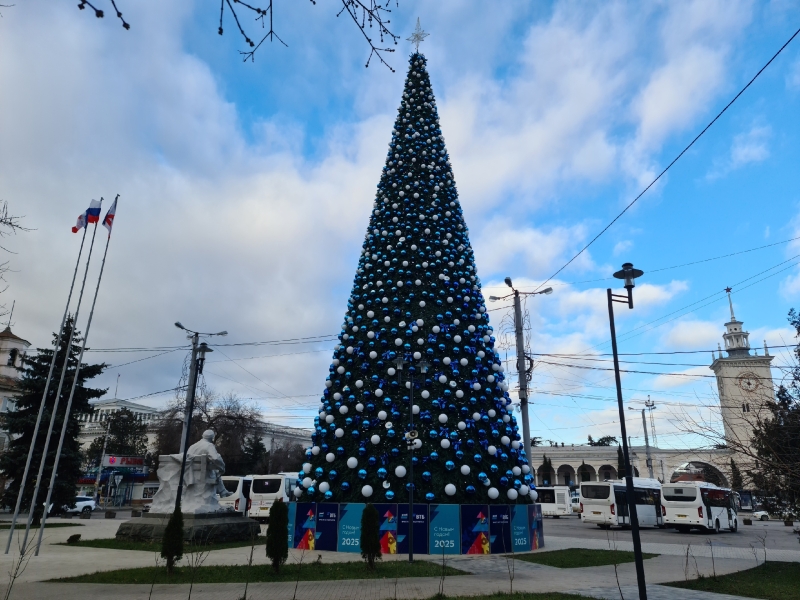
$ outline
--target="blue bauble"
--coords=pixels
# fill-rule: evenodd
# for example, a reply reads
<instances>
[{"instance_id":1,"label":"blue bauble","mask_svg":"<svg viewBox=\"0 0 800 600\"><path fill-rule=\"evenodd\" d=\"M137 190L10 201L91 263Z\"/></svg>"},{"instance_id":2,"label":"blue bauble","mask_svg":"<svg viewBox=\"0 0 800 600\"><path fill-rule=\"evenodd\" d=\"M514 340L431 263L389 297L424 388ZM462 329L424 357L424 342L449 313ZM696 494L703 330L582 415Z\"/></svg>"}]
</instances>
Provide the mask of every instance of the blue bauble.
<instances>
[{"instance_id":1,"label":"blue bauble","mask_svg":"<svg viewBox=\"0 0 800 600\"><path fill-rule=\"evenodd\" d=\"M522 484L520 480L518 479L514 479L513 484L514 488L518 490L521 486Z\"/></svg>"},{"instance_id":2,"label":"blue bauble","mask_svg":"<svg viewBox=\"0 0 800 600\"><path fill-rule=\"evenodd\" d=\"M307 459L311 459L313 455L310 449L308 450L307 450L305 454Z\"/></svg>"},{"instance_id":3,"label":"blue bauble","mask_svg":"<svg viewBox=\"0 0 800 600\"><path fill-rule=\"evenodd\" d=\"M531 474L529 473L530 474L526 474L523 478L526 484L530 484L533 480L533 478Z\"/></svg>"},{"instance_id":4,"label":"blue bauble","mask_svg":"<svg viewBox=\"0 0 800 600\"><path fill-rule=\"evenodd\" d=\"M321 478L324 474L324 469L320 467L317 467L315 470L315 474L317 478Z\"/></svg>"},{"instance_id":5,"label":"blue bauble","mask_svg":"<svg viewBox=\"0 0 800 600\"><path fill-rule=\"evenodd\" d=\"M336 451L337 455L341 456L344 455L345 450L343 447L339 446Z\"/></svg>"},{"instance_id":6,"label":"blue bauble","mask_svg":"<svg viewBox=\"0 0 800 600\"><path fill-rule=\"evenodd\" d=\"M456 450L456 457L457 459L462 460L464 456L464 452L462 450L458 450L457 452Z\"/></svg>"},{"instance_id":7,"label":"blue bauble","mask_svg":"<svg viewBox=\"0 0 800 600\"><path fill-rule=\"evenodd\" d=\"M435 497L435 496L432 492L428 492L427 494L426 492L425 498L427 502L431 502L434 501Z\"/></svg>"},{"instance_id":8,"label":"blue bauble","mask_svg":"<svg viewBox=\"0 0 800 600\"><path fill-rule=\"evenodd\" d=\"M475 487L471 485L468 485L466 488L466 493L469 495L474 495L476 491Z\"/></svg>"},{"instance_id":9,"label":"blue bauble","mask_svg":"<svg viewBox=\"0 0 800 600\"><path fill-rule=\"evenodd\" d=\"M407 490L411 490L413 486L414 491L415 489L416 491L416 486L409 482L405 484L406 491Z\"/></svg>"},{"instance_id":10,"label":"blue bauble","mask_svg":"<svg viewBox=\"0 0 800 600\"><path fill-rule=\"evenodd\" d=\"M357 430L353 430L351 433L354 438L358 438L360 434L361 433Z\"/></svg>"},{"instance_id":11,"label":"blue bauble","mask_svg":"<svg viewBox=\"0 0 800 600\"><path fill-rule=\"evenodd\" d=\"M341 487L342 491L346 492L350 489L350 485L349 483L345 481L346 482L342 482Z\"/></svg>"},{"instance_id":12,"label":"blue bauble","mask_svg":"<svg viewBox=\"0 0 800 600\"><path fill-rule=\"evenodd\" d=\"M497 473L499 471L499 467L495 464L491 464L490 469L493 473Z\"/></svg>"},{"instance_id":13,"label":"blue bauble","mask_svg":"<svg viewBox=\"0 0 800 600\"><path fill-rule=\"evenodd\" d=\"M439 457L438 452L434 451L433 450L430 454L430 459L434 461L438 460Z\"/></svg>"},{"instance_id":14,"label":"blue bauble","mask_svg":"<svg viewBox=\"0 0 800 600\"><path fill-rule=\"evenodd\" d=\"M367 450L365 447L361 446L358 450L359 456L365 456L367 452Z\"/></svg>"},{"instance_id":15,"label":"blue bauble","mask_svg":"<svg viewBox=\"0 0 800 600\"><path fill-rule=\"evenodd\" d=\"M364 469L360 469L357 474L359 478L364 479L367 477L367 471Z\"/></svg>"},{"instance_id":16,"label":"blue bauble","mask_svg":"<svg viewBox=\"0 0 800 600\"><path fill-rule=\"evenodd\" d=\"M447 461L445 464L445 468L448 470L453 470L455 467L455 463L452 461Z\"/></svg>"},{"instance_id":17,"label":"blue bauble","mask_svg":"<svg viewBox=\"0 0 800 600\"><path fill-rule=\"evenodd\" d=\"M432 476L430 472L428 471L424 471L422 474L422 476L423 480L427 482L431 481Z\"/></svg>"},{"instance_id":18,"label":"blue bauble","mask_svg":"<svg viewBox=\"0 0 800 600\"><path fill-rule=\"evenodd\" d=\"M377 475L380 479L384 479L385 478L387 474L387 470L382 467L377 470Z\"/></svg>"},{"instance_id":19,"label":"blue bauble","mask_svg":"<svg viewBox=\"0 0 800 600\"><path fill-rule=\"evenodd\" d=\"M449 435L450 439L454 441L458 440L459 436L458 432L456 431L451 431Z\"/></svg>"},{"instance_id":20,"label":"blue bauble","mask_svg":"<svg viewBox=\"0 0 800 600\"><path fill-rule=\"evenodd\" d=\"M474 462L479 463L481 462L482 458L483 457L479 454L475 454L473 457Z\"/></svg>"},{"instance_id":21,"label":"blue bauble","mask_svg":"<svg viewBox=\"0 0 800 600\"><path fill-rule=\"evenodd\" d=\"M387 436L390 437L390 438L395 437L396 433L394 429L389 429L387 432Z\"/></svg>"},{"instance_id":22,"label":"blue bauble","mask_svg":"<svg viewBox=\"0 0 800 600\"><path fill-rule=\"evenodd\" d=\"M396 457L395 458L399 456L400 452L398 448L392 448L391 453L392 457Z\"/></svg>"},{"instance_id":23,"label":"blue bauble","mask_svg":"<svg viewBox=\"0 0 800 600\"><path fill-rule=\"evenodd\" d=\"M509 482L508 478L504 476L502 476L499 480L500 485L505 486L507 486Z\"/></svg>"},{"instance_id":24,"label":"blue bauble","mask_svg":"<svg viewBox=\"0 0 800 600\"><path fill-rule=\"evenodd\" d=\"M387 490L385 495L387 500L393 500L395 495L393 491L391 490Z\"/></svg>"},{"instance_id":25,"label":"blue bauble","mask_svg":"<svg viewBox=\"0 0 800 600\"><path fill-rule=\"evenodd\" d=\"M434 439L438 437L438 432L435 430L430 430L429 435L430 438Z\"/></svg>"},{"instance_id":26,"label":"blue bauble","mask_svg":"<svg viewBox=\"0 0 800 600\"><path fill-rule=\"evenodd\" d=\"M310 486L306 491L309 496L313 496L315 492L316 491L314 486Z\"/></svg>"},{"instance_id":27,"label":"blue bauble","mask_svg":"<svg viewBox=\"0 0 800 600\"><path fill-rule=\"evenodd\" d=\"M506 461L508 460L509 456L505 452L501 452L500 455L500 459L505 462Z\"/></svg>"},{"instance_id":28,"label":"blue bauble","mask_svg":"<svg viewBox=\"0 0 800 600\"><path fill-rule=\"evenodd\" d=\"M331 470L328 475L328 479L332 481L335 480L338 475L338 472L335 470Z\"/></svg>"},{"instance_id":29,"label":"blue bauble","mask_svg":"<svg viewBox=\"0 0 800 600\"><path fill-rule=\"evenodd\" d=\"M330 491L326 491L328 492L325 492L324 496L326 500L331 500L333 496L333 493Z\"/></svg>"},{"instance_id":30,"label":"blue bauble","mask_svg":"<svg viewBox=\"0 0 800 600\"><path fill-rule=\"evenodd\" d=\"M373 456L370 456L368 460L368 464L371 466L375 466L377 463L377 458Z\"/></svg>"}]
</instances>

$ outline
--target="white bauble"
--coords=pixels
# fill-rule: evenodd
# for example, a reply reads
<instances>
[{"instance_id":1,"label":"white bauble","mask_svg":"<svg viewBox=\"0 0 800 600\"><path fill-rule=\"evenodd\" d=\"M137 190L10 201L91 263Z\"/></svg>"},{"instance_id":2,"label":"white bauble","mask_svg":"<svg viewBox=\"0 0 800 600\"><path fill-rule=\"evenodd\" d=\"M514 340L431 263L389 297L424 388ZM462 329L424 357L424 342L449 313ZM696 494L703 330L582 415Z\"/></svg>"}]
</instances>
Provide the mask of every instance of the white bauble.
<instances>
[{"instance_id":1,"label":"white bauble","mask_svg":"<svg viewBox=\"0 0 800 600\"><path fill-rule=\"evenodd\" d=\"M377 352L373 351L371 351L369 355L371 359L374 359L378 357Z\"/></svg>"},{"instance_id":2,"label":"white bauble","mask_svg":"<svg viewBox=\"0 0 800 600\"><path fill-rule=\"evenodd\" d=\"M518 495L517 489L511 488L507 491L507 497L511 500L513 501L517 499Z\"/></svg>"},{"instance_id":3,"label":"white bauble","mask_svg":"<svg viewBox=\"0 0 800 600\"><path fill-rule=\"evenodd\" d=\"M383 392L384 393L382 389L379 388L374 391L375 396L379 398L383 396Z\"/></svg>"},{"instance_id":4,"label":"white bauble","mask_svg":"<svg viewBox=\"0 0 800 600\"><path fill-rule=\"evenodd\" d=\"M499 496L499 492L496 488L492 487L488 490L487 494L490 499L494 500L498 498Z\"/></svg>"},{"instance_id":5,"label":"white bauble","mask_svg":"<svg viewBox=\"0 0 800 600\"><path fill-rule=\"evenodd\" d=\"M513 440L511 443L512 448L517 449L519 449L521 445L519 441L517 440Z\"/></svg>"},{"instance_id":6,"label":"white bauble","mask_svg":"<svg viewBox=\"0 0 800 600\"><path fill-rule=\"evenodd\" d=\"M317 455L319 454L321 450L319 446L315 446L311 448L312 455Z\"/></svg>"},{"instance_id":7,"label":"white bauble","mask_svg":"<svg viewBox=\"0 0 800 600\"><path fill-rule=\"evenodd\" d=\"M476 391L480 390L481 389L481 385L477 382L473 384L472 389Z\"/></svg>"},{"instance_id":8,"label":"white bauble","mask_svg":"<svg viewBox=\"0 0 800 600\"><path fill-rule=\"evenodd\" d=\"M449 357L445 357L442 361L444 365L449 365L451 364L451 360Z\"/></svg>"},{"instance_id":9,"label":"white bauble","mask_svg":"<svg viewBox=\"0 0 800 600\"><path fill-rule=\"evenodd\" d=\"M425 324L424 323L423 319L417 319L416 324L418 324L416 325L420 327Z\"/></svg>"},{"instance_id":10,"label":"white bauble","mask_svg":"<svg viewBox=\"0 0 800 600\"><path fill-rule=\"evenodd\" d=\"M370 439L371 442L375 445L379 444L381 440L380 436L377 435L373 435Z\"/></svg>"},{"instance_id":11,"label":"white bauble","mask_svg":"<svg viewBox=\"0 0 800 600\"><path fill-rule=\"evenodd\" d=\"M414 415L415 415L419 414L420 410L420 407L417 405L413 405L412 407L412 411Z\"/></svg>"},{"instance_id":12,"label":"white bauble","mask_svg":"<svg viewBox=\"0 0 800 600\"><path fill-rule=\"evenodd\" d=\"M438 379L439 382L443 384L447 382L447 377L444 375L440 375L440 376Z\"/></svg>"},{"instance_id":13,"label":"white bauble","mask_svg":"<svg viewBox=\"0 0 800 600\"><path fill-rule=\"evenodd\" d=\"M506 414L505 414L502 419L504 423L507 423L511 421L511 419L510 415Z\"/></svg>"},{"instance_id":14,"label":"white bauble","mask_svg":"<svg viewBox=\"0 0 800 600\"><path fill-rule=\"evenodd\" d=\"M469 361L465 358L461 358L459 362L460 362L461 366L467 366L468 362Z\"/></svg>"},{"instance_id":15,"label":"white bauble","mask_svg":"<svg viewBox=\"0 0 800 600\"><path fill-rule=\"evenodd\" d=\"M343 429L339 428L337 428L334 433L335 437L339 438L343 437L344 433Z\"/></svg>"},{"instance_id":16,"label":"white bauble","mask_svg":"<svg viewBox=\"0 0 800 600\"><path fill-rule=\"evenodd\" d=\"M339 410L340 414L344 415L348 413L349 410L347 406L343 405L339 407Z\"/></svg>"},{"instance_id":17,"label":"white bauble","mask_svg":"<svg viewBox=\"0 0 800 600\"><path fill-rule=\"evenodd\" d=\"M470 471L470 467L467 465L462 465L460 469L461 472L463 476L469 475Z\"/></svg>"},{"instance_id":18,"label":"white bauble","mask_svg":"<svg viewBox=\"0 0 800 600\"><path fill-rule=\"evenodd\" d=\"M448 496L452 496L455 495L457 490L455 485L453 484L447 484L445 487L445 492Z\"/></svg>"},{"instance_id":19,"label":"white bauble","mask_svg":"<svg viewBox=\"0 0 800 600\"><path fill-rule=\"evenodd\" d=\"M472 419L477 422L481 420L481 416L480 413L476 412L475 411L472 415Z\"/></svg>"},{"instance_id":20,"label":"white bauble","mask_svg":"<svg viewBox=\"0 0 800 600\"><path fill-rule=\"evenodd\" d=\"M312 481L314 481L309 477L305 477L302 481L302 483L303 487L307 489L308 488L312 485Z\"/></svg>"},{"instance_id":21,"label":"white bauble","mask_svg":"<svg viewBox=\"0 0 800 600\"><path fill-rule=\"evenodd\" d=\"M442 413L438 416L439 423L443 424L447 423L448 419L448 417L446 414Z\"/></svg>"},{"instance_id":22,"label":"white bauble","mask_svg":"<svg viewBox=\"0 0 800 600\"><path fill-rule=\"evenodd\" d=\"M522 474L528 474L530 471L531 470L529 465L525 464L521 467Z\"/></svg>"},{"instance_id":23,"label":"white bauble","mask_svg":"<svg viewBox=\"0 0 800 600\"><path fill-rule=\"evenodd\" d=\"M443 449L447 449L449 448L451 444L449 439L445 438L443 438L440 442L440 444Z\"/></svg>"},{"instance_id":24,"label":"white bauble","mask_svg":"<svg viewBox=\"0 0 800 600\"><path fill-rule=\"evenodd\" d=\"M415 352L413 355L413 356L415 360L419 360L421 357L422 356L420 352Z\"/></svg>"},{"instance_id":25,"label":"white bauble","mask_svg":"<svg viewBox=\"0 0 800 600\"><path fill-rule=\"evenodd\" d=\"M463 398L464 394L465 393L461 390L457 390L456 393L456 397L459 398Z\"/></svg>"},{"instance_id":26,"label":"white bauble","mask_svg":"<svg viewBox=\"0 0 800 600\"><path fill-rule=\"evenodd\" d=\"M513 472L514 476L519 476L522 472L522 471L519 466L514 466L512 469L512 474Z\"/></svg>"},{"instance_id":27,"label":"white bauble","mask_svg":"<svg viewBox=\"0 0 800 600\"><path fill-rule=\"evenodd\" d=\"M466 429L466 423L462 421L460 421L457 425L458 429L462 431Z\"/></svg>"},{"instance_id":28,"label":"white bauble","mask_svg":"<svg viewBox=\"0 0 800 600\"><path fill-rule=\"evenodd\" d=\"M355 457L349 457L347 461L347 466L351 469L355 469L358 465L358 459Z\"/></svg>"},{"instance_id":29,"label":"white bauble","mask_svg":"<svg viewBox=\"0 0 800 600\"><path fill-rule=\"evenodd\" d=\"M491 456L495 455L497 451L496 447L492 445L491 445L487 447L487 451Z\"/></svg>"},{"instance_id":30,"label":"white bauble","mask_svg":"<svg viewBox=\"0 0 800 600\"><path fill-rule=\"evenodd\" d=\"M423 399L428 399L430 396L430 392L427 390L423 390L425 391L422 391L421 395Z\"/></svg>"},{"instance_id":31,"label":"white bauble","mask_svg":"<svg viewBox=\"0 0 800 600\"><path fill-rule=\"evenodd\" d=\"M386 420L387 416L388 416L386 412L382 410L380 410L377 416L381 420Z\"/></svg>"},{"instance_id":32,"label":"white bauble","mask_svg":"<svg viewBox=\"0 0 800 600\"><path fill-rule=\"evenodd\" d=\"M364 405L360 403L358 403L355 407L358 413L359 412L363 412L364 408Z\"/></svg>"},{"instance_id":33,"label":"white bauble","mask_svg":"<svg viewBox=\"0 0 800 600\"><path fill-rule=\"evenodd\" d=\"M334 461L335 459L335 454L331 453L327 453L329 454L326 454L326 461L330 463Z\"/></svg>"},{"instance_id":34,"label":"white bauble","mask_svg":"<svg viewBox=\"0 0 800 600\"><path fill-rule=\"evenodd\" d=\"M326 423L328 423L329 424L334 422L334 418L333 415L327 415L325 418Z\"/></svg>"},{"instance_id":35,"label":"white bauble","mask_svg":"<svg viewBox=\"0 0 800 600\"><path fill-rule=\"evenodd\" d=\"M339 401L337 400L341 400L342 396L341 393L337 392L333 395L334 400Z\"/></svg>"},{"instance_id":36,"label":"white bauble","mask_svg":"<svg viewBox=\"0 0 800 600\"><path fill-rule=\"evenodd\" d=\"M318 487L320 492L324 493L330 490L330 484L327 482L321 482Z\"/></svg>"},{"instance_id":37,"label":"white bauble","mask_svg":"<svg viewBox=\"0 0 800 600\"><path fill-rule=\"evenodd\" d=\"M299 487L296 487L293 493L296 498L299 498L303 493L303 488Z\"/></svg>"},{"instance_id":38,"label":"white bauble","mask_svg":"<svg viewBox=\"0 0 800 600\"><path fill-rule=\"evenodd\" d=\"M401 465L395 468L395 475L399 478L405 477L405 476L407 472L406 468Z\"/></svg>"},{"instance_id":39,"label":"white bauble","mask_svg":"<svg viewBox=\"0 0 800 600\"><path fill-rule=\"evenodd\" d=\"M489 409L487 412L487 413L490 418L494 418L496 415L497 414L495 410L493 409Z\"/></svg>"},{"instance_id":40,"label":"white bauble","mask_svg":"<svg viewBox=\"0 0 800 600\"><path fill-rule=\"evenodd\" d=\"M305 463L302 465L303 471L303 472L307 474L310 473L312 467L311 463Z\"/></svg>"},{"instance_id":41,"label":"white bauble","mask_svg":"<svg viewBox=\"0 0 800 600\"><path fill-rule=\"evenodd\" d=\"M538 498L538 493L536 490L532 489L531 489L529 493L530 498L535 502Z\"/></svg>"},{"instance_id":42,"label":"white bauble","mask_svg":"<svg viewBox=\"0 0 800 600\"><path fill-rule=\"evenodd\" d=\"M521 496L526 496L528 495L530 490L529 489L527 485L521 485L519 491L519 492Z\"/></svg>"},{"instance_id":43,"label":"white bauble","mask_svg":"<svg viewBox=\"0 0 800 600\"><path fill-rule=\"evenodd\" d=\"M370 485L366 485L362 487L362 495L365 497L370 497L373 493L373 489Z\"/></svg>"},{"instance_id":44,"label":"white bauble","mask_svg":"<svg viewBox=\"0 0 800 600\"><path fill-rule=\"evenodd\" d=\"M388 375L393 376L396 374L396 369L393 367L389 367L387 370Z\"/></svg>"},{"instance_id":45,"label":"white bauble","mask_svg":"<svg viewBox=\"0 0 800 600\"><path fill-rule=\"evenodd\" d=\"M507 436L502 436L500 441L501 441L502 444L507 446L510 442L510 438Z\"/></svg>"},{"instance_id":46,"label":"white bauble","mask_svg":"<svg viewBox=\"0 0 800 600\"><path fill-rule=\"evenodd\" d=\"M438 334L441 330L439 326L437 325L432 328L433 333L434 333Z\"/></svg>"},{"instance_id":47,"label":"white bauble","mask_svg":"<svg viewBox=\"0 0 800 600\"><path fill-rule=\"evenodd\" d=\"M418 449L422 447L422 441L418 438L416 439L415 439L413 444L415 449Z\"/></svg>"}]
</instances>

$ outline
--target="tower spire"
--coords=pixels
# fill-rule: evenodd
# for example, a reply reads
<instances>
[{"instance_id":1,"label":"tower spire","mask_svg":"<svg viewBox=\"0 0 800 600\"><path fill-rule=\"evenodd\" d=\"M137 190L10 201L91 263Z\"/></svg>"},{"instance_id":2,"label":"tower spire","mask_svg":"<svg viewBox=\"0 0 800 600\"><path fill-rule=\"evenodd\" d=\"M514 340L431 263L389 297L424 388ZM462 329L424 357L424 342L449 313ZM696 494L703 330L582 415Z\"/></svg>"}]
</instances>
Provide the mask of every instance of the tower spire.
<instances>
[{"instance_id":1,"label":"tower spire","mask_svg":"<svg viewBox=\"0 0 800 600\"><path fill-rule=\"evenodd\" d=\"M730 311L731 317L731 321L735 321L736 319L734 313L734 308L733 310L731 295L732 289L731 287L727 287L726 286L725 291L727 294L729 302Z\"/></svg>"}]
</instances>

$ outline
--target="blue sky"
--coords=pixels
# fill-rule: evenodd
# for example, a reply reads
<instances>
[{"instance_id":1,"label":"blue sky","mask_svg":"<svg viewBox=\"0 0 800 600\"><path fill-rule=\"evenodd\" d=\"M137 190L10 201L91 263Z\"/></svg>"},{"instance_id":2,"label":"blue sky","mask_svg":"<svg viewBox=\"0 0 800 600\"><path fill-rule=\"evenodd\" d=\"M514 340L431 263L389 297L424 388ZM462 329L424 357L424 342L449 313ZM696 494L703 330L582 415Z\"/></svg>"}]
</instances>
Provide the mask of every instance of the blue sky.
<instances>
[{"instance_id":1,"label":"blue sky","mask_svg":"<svg viewBox=\"0 0 800 600\"><path fill-rule=\"evenodd\" d=\"M430 37L423 44L485 295L500 294L506 274L530 290L557 270L616 215L723 107L800 25L798 2L506 3L405 1L393 9L391 27L402 39L387 59L397 72L364 63L370 53L359 32L333 2L275 2L275 29L289 47L268 43L249 64L238 58L242 44L229 18L224 37L216 34L218 12L202 2L164 1L157 9L125 0L118 3L133 28L125 32L113 18L98 19L70 5L33 0L2 11L0 33L0 195L33 231L6 239L12 268L3 301L16 300L13 331L41 347L58 324L79 239L68 230L90 197L123 195L90 345L96 348L175 346L184 341L173 321L203 330L229 329L228 344L335 333L339 328L403 83L410 45L405 41L419 16ZM796 39L676 166L594 245L552 282L556 293L528 300L532 352L583 354L609 351L604 279L628 260L647 272L636 289L636 309L617 312L620 335L620 352L706 351L662 357L667 365L637 365L635 370L704 375L729 314L724 296L646 325L731 285L737 317L744 321L754 346L795 343L785 317L800 295L800 270L795 259L740 286L736 283L800 254L800 240L681 269L657 270L799 237L800 41ZM259 404L268 418L297 426L309 426L329 363L331 343L224 348L207 363L206 382L219 393L234 392ZM608 364L549 358L535 367L533 435L569 444L618 431L610 373L567 366ZM668 448L703 442L680 431L690 413L714 420L712 378L626 374L626 400L656 399L659 442ZM185 356L181 350L109 370L98 383L112 389L120 373L120 398L134 398L176 386ZM92 353L91 358L118 366L156 353ZM507 310L498 303L491 319L497 328ZM171 397L165 393L140 400L158 406ZM642 432L637 420L628 428L636 443ZM791 362L785 351L774 364Z\"/></svg>"}]
</instances>

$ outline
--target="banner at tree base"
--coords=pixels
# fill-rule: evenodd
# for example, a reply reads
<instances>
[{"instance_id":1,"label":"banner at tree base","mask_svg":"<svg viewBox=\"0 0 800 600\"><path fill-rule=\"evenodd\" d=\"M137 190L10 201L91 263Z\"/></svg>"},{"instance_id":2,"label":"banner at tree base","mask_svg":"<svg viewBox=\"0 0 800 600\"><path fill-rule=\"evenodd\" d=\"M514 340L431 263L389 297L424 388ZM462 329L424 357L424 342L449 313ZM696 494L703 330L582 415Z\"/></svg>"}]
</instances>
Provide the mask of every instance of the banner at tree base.
<instances>
[{"instance_id":1,"label":"banner at tree base","mask_svg":"<svg viewBox=\"0 0 800 600\"><path fill-rule=\"evenodd\" d=\"M504 554L514 552L527 552L544 547L541 505L497 505L415 504L413 519L413 546L415 554ZM289 540L292 548L360 553L361 519L366 504L293 503L289 507ZM380 504L374 505L379 513L381 550L383 554L407 554L409 549L409 506L405 504Z\"/></svg>"}]
</instances>

